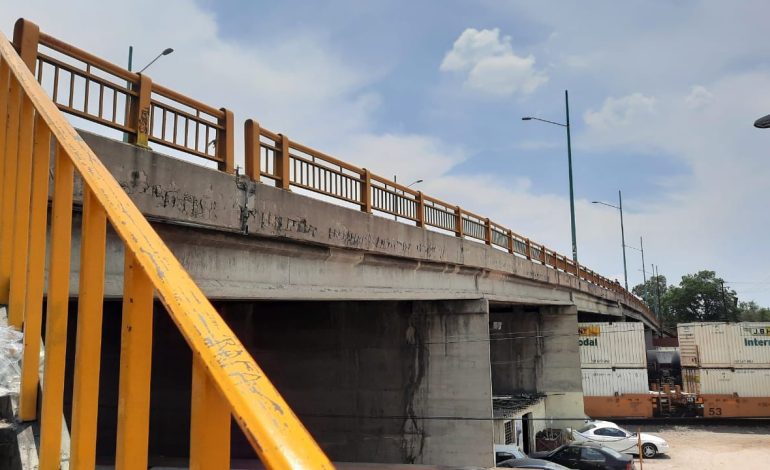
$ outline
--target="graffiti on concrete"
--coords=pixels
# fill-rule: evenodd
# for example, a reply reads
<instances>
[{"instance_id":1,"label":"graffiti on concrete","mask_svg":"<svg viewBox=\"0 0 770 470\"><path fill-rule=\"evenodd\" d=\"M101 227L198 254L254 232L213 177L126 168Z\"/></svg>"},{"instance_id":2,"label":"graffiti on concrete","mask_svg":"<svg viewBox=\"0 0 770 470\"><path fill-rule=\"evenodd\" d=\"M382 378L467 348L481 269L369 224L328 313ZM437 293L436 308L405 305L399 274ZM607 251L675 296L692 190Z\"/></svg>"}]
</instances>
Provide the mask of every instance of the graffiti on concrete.
<instances>
[{"instance_id":1,"label":"graffiti on concrete","mask_svg":"<svg viewBox=\"0 0 770 470\"><path fill-rule=\"evenodd\" d=\"M132 171L130 181L121 183L126 193L132 196L143 194L151 197L157 207L173 210L179 214L196 219L215 220L217 204L212 198L210 194L195 194L179 189L173 181L169 185L149 184L145 171Z\"/></svg>"}]
</instances>

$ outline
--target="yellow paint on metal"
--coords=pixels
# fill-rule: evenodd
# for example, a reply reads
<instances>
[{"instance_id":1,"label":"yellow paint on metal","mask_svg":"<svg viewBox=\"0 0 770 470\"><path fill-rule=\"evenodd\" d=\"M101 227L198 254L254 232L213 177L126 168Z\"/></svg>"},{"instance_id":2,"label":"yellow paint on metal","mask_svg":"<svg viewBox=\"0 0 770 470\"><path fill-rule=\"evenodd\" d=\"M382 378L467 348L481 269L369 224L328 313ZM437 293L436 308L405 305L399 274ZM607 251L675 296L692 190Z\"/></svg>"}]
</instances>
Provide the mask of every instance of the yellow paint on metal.
<instances>
[{"instance_id":1,"label":"yellow paint on metal","mask_svg":"<svg viewBox=\"0 0 770 470\"><path fill-rule=\"evenodd\" d=\"M127 251L124 263L124 284L118 410L117 448L115 466L115 470L146 470L148 465L148 446L150 399L150 388L152 353L153 297L152 285L133 255Z\"/></svg>"},{"instance_id":2,"label":"yellow paint on metal","mask_svg":"<svg viewBox=\"0 0 770 470\"><path fill-rule=\"evenodd\" d=\"M39 460L41 470L58 470L60 466L61 438L68 317L70 260L71 254L71 232L73 189L73 166L61 147L57 145L55 159L53 204L52 209L51 240L47 298L46 331L46 352L44 360L44 378L41 409L41 430Z\"/></svg>"},{"instance_id":3,"label":"yellow paint on metal","mask_svg":"<svg viewBox=\"0 0 770 470\"><path fill-rule=\"evenodd\" d=\"M7 127L9 89L9 71L7 62L0 57L0 183L4 182L5 156L4 149L6 141L5 139ZM3 202L3 196L4 192L0 187L0 215L2 214Z\"/></svg>"},{"instance_id":4,"label":"yellow paint on metal","mask_svg":"<svg viewBox=\"0 0 770 470\"><path fill-rule=\"evenodd\" d=\"M19 135L18 158L16 180L16 197L12 230L13 234L13 241L8 309L9 324L21 329L25 313L26 287L26 281L29 241L29 231L32 161L32 152L34 133L34 117L32 103L27 99L23 97Z\"/></svg>"},{"instance_id":5,"label":"yellow paint on metal","mask_svg":"<svg viewBox=\"0 0 770 470\"><path fill-rule=\"evenodd\" d=\"M230 437L231 415L229 405L209 377L204 365L197 356L193 355L192 368L191 405L190 466L190 470L213 470L230 468Z\"/></svg>"},{"instance_id":6,"label":"yellow paint on metal","mask_svg":"<svg viewBox=\"0 0 770 470\"><path fill-rule=\"evenodd\" d=\"M94 198L100 203L117 233L145 271L172 319L178 327L195 355L199 356L209 375L229 404L235 419L259 456L269 469L329 469L333 466L254 360L150 225L98 158L66 120L10 46L4 36L0 33L0 55L6 59L14 76L18 77L23 88L81 175L85 185L93 191ZM73 446L80 445L73 432Z\"/></svg>"},{"instance_id":7,"label":"yellow paint on metal","mask_svg":"<svg viewBox=\"0 0 770 470\"><path fill-rule=\"evenodd\" d=\"M29 264L26 279L27 286L25 303L24 336L24 350L22 362L19 418L23 421L34 420L37 416L38 379L40 359L39 355L42 314L43 288L45 263L49 165L50 157L50 133L42 119L36 118L34 150L32 160L32 190L30 212Z\"/></svg>"},{"instance_id":8,"label":"yellow paint on metal","mask_svg":"<svg viewBox=\"0 0 770 470\"><path fill-rule=\"evenodd\" d=\"M106 219L104 211L91 190L84 188L80 254L80 271L76 346L73 394L71 449L71 469L76 470L93 470L95 466L100 363L105 263L106 237Z\"/></svg>"},{"instance_id":9,"label":"yellow paint on metal","mask_svg":"<svg viewBox=\"0 0 770 470\"><path fill-rule=\"evenodd\" d=\"M19 82L14 76L10 80L8 105L6 139L4 143L4 170L2 186L3 196L3 203L0 214L0 221L10 221L14 218L17 163L17 154L19 131L19 116L21 105L21 92ZM10 278L12 257L13 225L9 223L1 223L0 228L0 304L7 304L9 298ZM16 324L12 319L15 312L8 311L9 323Z\"/></svg>"},{"instance_id":10,"label":"yellow paint on metal","mask_svg":"<svg viewBox=\"0 0 770 470\"><path fill-rule=\"evenodd\" d=\"M147 274L166 308L195 355L199 356L208 373L231 407L233 416L252 446L269 469L331 469L331 463L230 328L226 324L131 200L93 152L62 115L0 33L0 53L8 62L13 75L19 79L23 88L82 177L85 185L93 190L94 197L104 209L115 230ZM78 443L73 434L73 445Z\"/></svg>"}]
</instances>

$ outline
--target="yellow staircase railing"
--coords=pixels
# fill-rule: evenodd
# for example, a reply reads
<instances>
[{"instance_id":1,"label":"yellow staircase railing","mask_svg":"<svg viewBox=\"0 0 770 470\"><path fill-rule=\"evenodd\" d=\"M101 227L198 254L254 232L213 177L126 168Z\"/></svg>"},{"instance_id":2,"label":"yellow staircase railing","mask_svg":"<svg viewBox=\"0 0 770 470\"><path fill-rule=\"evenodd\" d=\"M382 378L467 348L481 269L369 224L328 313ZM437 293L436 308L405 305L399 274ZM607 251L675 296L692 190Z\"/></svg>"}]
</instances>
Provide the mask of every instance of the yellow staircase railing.
<instances>
[{"instance_id":1,"label":"yellow staircase railing","mask_svg":"<svg viewBox=\"0 0 770 470\"><path fill-rule=\"evenodd\" d=\"M90 148L83 141L31 74L35 57L20 57L4 35L0 34L0 258L0 303L8 304L9 324L24 330L19 419L26 421L40 419L40 470L59 469L69 293L74 176L78 173L83 182L81 253L71 428L71 469L93 469L95 464L102 314L107 223L111 225L125 245L123 315L120 364L116 469L147 469L153 296L157 294L193 352L190 469L229 469L230 419L232 415L267 468L333 468L330 462L229 327ZM46 344L42 398L39 418L37 412L39 352L42 323L49 188L49 163L53 154L54 166L47 287Z\"/></svg>"}]
</instances>

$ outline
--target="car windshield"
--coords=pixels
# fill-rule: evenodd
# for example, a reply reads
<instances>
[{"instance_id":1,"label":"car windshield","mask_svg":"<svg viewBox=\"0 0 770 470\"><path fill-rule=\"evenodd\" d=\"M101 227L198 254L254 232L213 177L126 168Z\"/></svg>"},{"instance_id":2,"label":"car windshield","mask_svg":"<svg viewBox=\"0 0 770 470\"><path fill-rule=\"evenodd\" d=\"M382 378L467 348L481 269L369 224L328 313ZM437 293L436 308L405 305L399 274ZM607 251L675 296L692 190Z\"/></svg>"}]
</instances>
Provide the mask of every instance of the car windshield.
<instances>
[{"instance_id":1,"label":"car windshield","mask_svg":"<svg viewBox=\"0 0 770 470\"><path fill-rule=\"evenodd\" d=\"M584 433L596 427L596 425L594 424L589 423L577 429L577 432L582 433Z\"/></svg>"}]
</instances>

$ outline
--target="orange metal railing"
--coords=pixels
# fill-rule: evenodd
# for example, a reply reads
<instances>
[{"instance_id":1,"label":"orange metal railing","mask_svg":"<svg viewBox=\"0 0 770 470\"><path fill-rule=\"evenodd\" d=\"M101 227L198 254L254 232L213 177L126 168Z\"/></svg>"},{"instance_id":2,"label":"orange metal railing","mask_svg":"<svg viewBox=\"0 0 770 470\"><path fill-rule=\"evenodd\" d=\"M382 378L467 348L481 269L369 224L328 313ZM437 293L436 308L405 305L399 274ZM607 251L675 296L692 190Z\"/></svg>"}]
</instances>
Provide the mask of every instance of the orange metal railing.
<instances>
[{"instance_id":1,"label":"orange metal railing","mask_svg":"<svg viewBox=\"0 0 770 470\"><path fill-rule=\"evenodd\" d=\"M153 300L156 293L193 352L190 469L229 468L230 424L232 415L267 468L333 468L330 462L240 342L112 176L61 113L75 109L70 100L64 105L50 99L31 71L40 57L29 45L37 41L52 43L23 20L13 36L19 56L4 35L0 34L0 284L0 303L8 303L9 323L24 330L19 417L22 421L40 419L40 469L59 469L67 341L74 175L83 181L80 275L78 297L77 329L72 397L70 466L77 469L94 468L97 430L102 313L105 272L106 230L109 224L122 241L125 250L121 349L119 376L116 469L147 469ZM49 194L49 164L52 157L54 163L45 332L46 351L40 417L37 413L38 379ZM134 126L125 129L140 134Z\"/></svg>"},{"instance_id":2,"label":"orange metal railing","mask_svg":"<svg viewBox=\"0 0 770 470\"><path fill-rule=\"evenodd\" d=\"M350 164L291 140L287 136L264 129L254 119L245 122L245 174L256 182L264 178L275 181L276 186L285 189L296 187L359 206L362 211L370 213L376 212L392 215L421 227L432 227L452 233L459 237L476 240L574 276L585 281L620 294L626 303L641 311L652 321L656 323L654 316L644 302L628 292L620 285L575 262L570 258L532 241L485 217L427 195L372 173L368 170Z\"/></svg>"},{"instance_id":3,"label":"orange metal railing","mask_svg":"<svg viewBox=\"0 0 770 470\"><path fill-rule=\"evenodd\" d=\"M132 143L145 146L152 142L217 163L221 171L234 172L234 122L232 112L226 109L218 109L154 83L148 75L131 72L42 32L34 23L21 19L17 23L14 35L20 56L36 75L38 81L47 91L60 110L73 115L128 134Z\"/></svg>"},{"instance_id":4,"label":"orange metal railing","mask_svg":"<svg viewBox=\"0 0 770 470\"><path fill-rule=\"evenodd\" d=\"M132 142L141 145L153 142L198 157L217 162L220 170L234 172L234 118L231 111L212 107L152 82L148 76L131 72L41 32L33 23L22 19L17 22L14 41L24 62L37 73L37 78L62 111L129 134ZM363 212L388 214L423 227L431 227L452 233L459 237L476 240L542 264L618 294L625 303L640 311L653 323L658 322L645 303L618 284L558 253L482 216L414 190L306 146L263 128L255 121L245 121L245 175L256 181L271 179L282 189L299 188L360 207ZM60 54L58 60L46 51Z\"/></svg>"}]
</instances>

